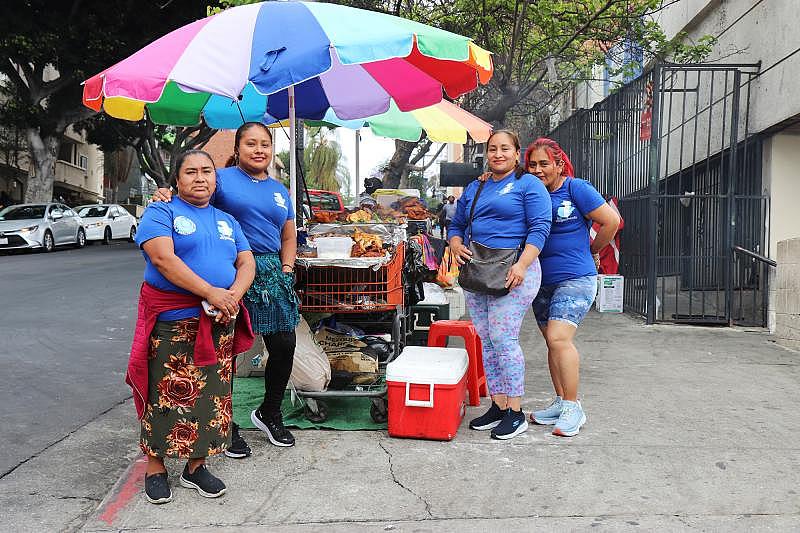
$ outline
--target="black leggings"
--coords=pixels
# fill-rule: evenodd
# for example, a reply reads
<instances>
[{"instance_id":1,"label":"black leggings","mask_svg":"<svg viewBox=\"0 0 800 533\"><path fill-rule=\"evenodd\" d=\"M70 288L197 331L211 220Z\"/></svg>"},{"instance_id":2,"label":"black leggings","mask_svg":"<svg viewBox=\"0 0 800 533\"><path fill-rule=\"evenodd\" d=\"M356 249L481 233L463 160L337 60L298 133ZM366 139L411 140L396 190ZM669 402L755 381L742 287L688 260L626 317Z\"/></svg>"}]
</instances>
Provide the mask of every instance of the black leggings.
<instances>
[{"instance_id":1,"label":"black leggings","mask_svg":"<svg viewBox=\"0 0 800 533\"><path fill-rule=\"evenodd\" d=\"M266 418L279 412L292 369L296 345L296 336L295 331L289 332L279 332L268 335L262 335L269 355L266 363L264 376L265 384L265 391L263 401L260 407L261 414Z\"/></svg>"}]
</instances>

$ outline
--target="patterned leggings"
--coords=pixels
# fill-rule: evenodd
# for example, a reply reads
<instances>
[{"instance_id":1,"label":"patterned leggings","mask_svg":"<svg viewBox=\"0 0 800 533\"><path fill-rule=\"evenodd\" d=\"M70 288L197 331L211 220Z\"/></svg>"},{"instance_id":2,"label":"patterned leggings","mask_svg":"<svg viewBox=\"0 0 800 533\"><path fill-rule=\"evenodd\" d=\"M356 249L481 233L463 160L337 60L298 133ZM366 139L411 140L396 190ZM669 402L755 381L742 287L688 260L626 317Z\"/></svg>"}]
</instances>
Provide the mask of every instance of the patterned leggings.
<instances>
[{"instance_id":1,"label":"patterned leggings","mask_svg":"<svg viewBox=\"0 0 800 533\"><path fill-rule=\"evenodd\" d=\"M466 305L473 323L481 339L483 347L483 363L490 395L505 394L511 397L521 397L524 393L524 376L525 364L523 352L519 344L519 333L523 319L538 291L541 283L541 268L537 258L530 266L522 284L514 289L507 296L497 297L464 291Z\"/></svg>"}]
</instances>

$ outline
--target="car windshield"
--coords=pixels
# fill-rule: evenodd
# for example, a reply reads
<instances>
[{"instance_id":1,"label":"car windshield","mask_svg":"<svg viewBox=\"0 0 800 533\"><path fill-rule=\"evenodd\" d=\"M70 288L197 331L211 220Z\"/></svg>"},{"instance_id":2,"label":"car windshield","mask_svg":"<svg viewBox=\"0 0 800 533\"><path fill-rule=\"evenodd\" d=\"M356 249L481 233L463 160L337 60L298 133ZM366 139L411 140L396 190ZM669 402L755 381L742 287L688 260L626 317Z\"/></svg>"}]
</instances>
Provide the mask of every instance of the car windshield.
<instances>
[{"instance_id":1,"label":"car windshield","mask_svg":"<svg viewBox=\"0 0 800 533\"><path fill-rule=\"evenodd\" d=\"M84 218L101 217L105 216L110 206L87 206L83 207L77 209L79 216Z\"/></svg>"},{"instance_id":2,"label":"car windshield","mask_svg":"<svg viewBox=\"0 0 800 533\"><path fill-rule=\"evenodd\" d=\"M14 220L37 219L43 218L45 213L46 205L23 205L21 206L10 206L0 211L0 220Z\"/></svg>"},{"instance_id":3,"label":"car windshield","mask_svg":"<svg viewBox=\"0 0 800 533\"><path fill-rule=\"evenodd\" d=\"M341 208L338 197L334 194L328 193L310 193L311 206L321 210L328 210L339 211Z\"/></svg>"}]
</instances>

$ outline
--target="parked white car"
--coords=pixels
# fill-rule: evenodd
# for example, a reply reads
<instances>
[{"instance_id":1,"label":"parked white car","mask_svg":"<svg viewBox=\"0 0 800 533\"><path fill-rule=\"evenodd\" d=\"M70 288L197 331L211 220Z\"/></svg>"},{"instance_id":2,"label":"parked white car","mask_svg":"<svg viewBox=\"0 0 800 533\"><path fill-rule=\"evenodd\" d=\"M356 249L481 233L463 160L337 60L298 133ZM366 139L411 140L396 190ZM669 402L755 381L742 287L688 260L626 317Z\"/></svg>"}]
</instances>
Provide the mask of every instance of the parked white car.
<instances>
[{"instance_id":1,"label":"parked white car","mask_svg":"<svg viewBox=\"0 0 800 533\"><path fill-rule=\"evenodd\" d=\"M75 208L83 221L87 241L101 241L105 244L109 244L114 239L128 239L133 242L137 228L137 219L124 208L117 204L90 204Z\"/></svg>"},{"instance_id":2,"label":"parked white car","mask_svg":"<svg viewBox=\"0 0 800 533\"><path fill-rule=\"evenodd\" d=\"M8 206L0 211L0 250L31 248L40 248L46 252L50 252L58 245L66 245L70 244L83 247L86 241L86 233L81 220L77 213L64 204L56 203L42 203L40 204L22 204Z\"/></svg>"}]
</instances>

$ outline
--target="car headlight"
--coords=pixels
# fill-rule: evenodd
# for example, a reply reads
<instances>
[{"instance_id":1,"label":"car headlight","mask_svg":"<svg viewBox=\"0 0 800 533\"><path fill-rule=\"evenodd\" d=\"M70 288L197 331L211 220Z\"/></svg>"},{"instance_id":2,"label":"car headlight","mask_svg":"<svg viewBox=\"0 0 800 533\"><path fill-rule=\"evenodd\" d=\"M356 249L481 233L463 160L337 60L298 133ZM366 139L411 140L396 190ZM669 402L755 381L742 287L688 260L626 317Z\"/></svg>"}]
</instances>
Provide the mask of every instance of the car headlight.
<instances>
[{"instance_id":1,"label":"car headlight","mask_svg":"<svg viewBox=\"0 0 800 533\"><path fill-rule=\"evenodd\" d=\"M32 226L27 227L23 228L21 228L17 231L20 233L28 233L33 232L37 230L39 226L38 225L34 225Z\"/></svg>"},{"instance_id":2,"label":"car headlight","mask_svg":"<svg viewBox=\"0 0 800 533\"><path fill-rule=\"evenodd\" d=\"M103 223L101 222L98 222L94 223L86 224L85 227L87 229L95 227L102 227L103 225Z\"/></svg>"}]
</instances>

